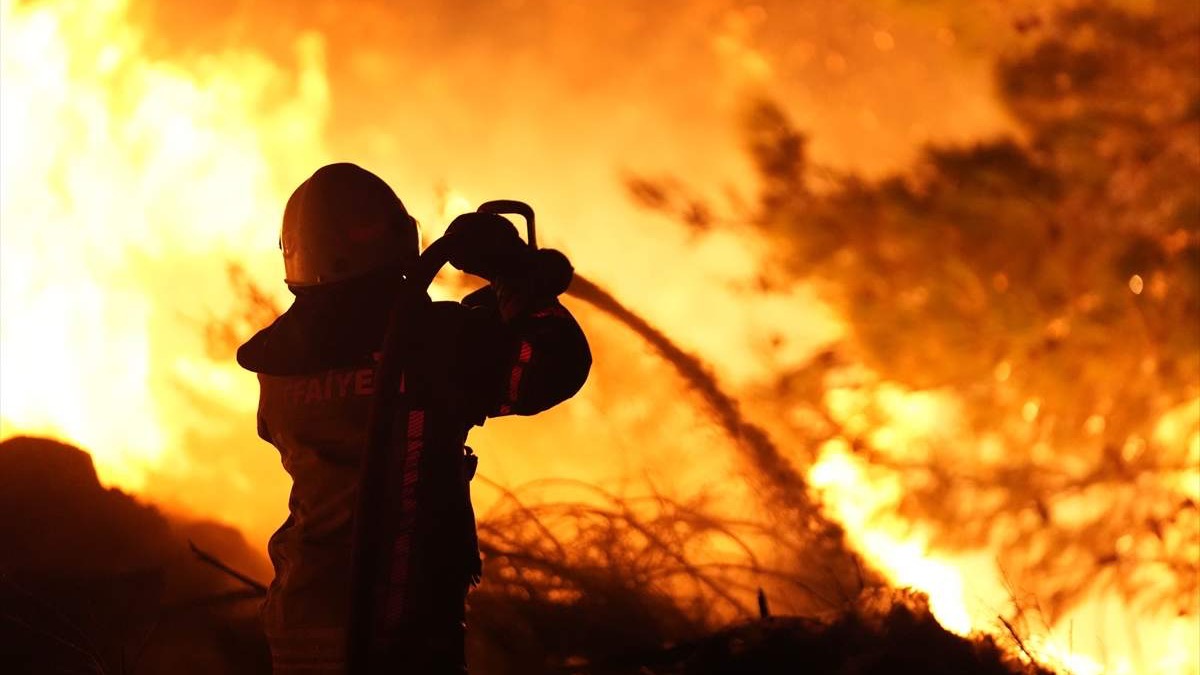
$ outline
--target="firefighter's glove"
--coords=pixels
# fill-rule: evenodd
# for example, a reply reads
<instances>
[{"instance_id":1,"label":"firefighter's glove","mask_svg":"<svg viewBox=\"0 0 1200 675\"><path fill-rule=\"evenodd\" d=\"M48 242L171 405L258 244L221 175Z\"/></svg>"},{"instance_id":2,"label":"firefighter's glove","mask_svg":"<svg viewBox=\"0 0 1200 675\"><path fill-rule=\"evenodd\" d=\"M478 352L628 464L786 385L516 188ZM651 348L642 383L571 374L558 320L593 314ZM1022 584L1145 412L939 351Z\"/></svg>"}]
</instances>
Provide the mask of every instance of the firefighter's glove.
<instances>
[{"instance_id":1,"label":"firefighter's glove","mask_svg":"<svg viewBox=\"0 0 1200 675\"><path fill-rule=\"evenodd\" d=\"M512 280L519 285L524 285L533 295L545 298L553 298L567 291L573 277L573 267L565 255L556 249L539 249L532 251L525 266L515 272ZM509 280L506 276L499 279L503 283Z\"/></svg>"},{"instance_id":2,"label":"firefighter's glove","mask_svg":"<svg viewBox=\"0 0 1200 675\"><path fill-rule=\"evenodd\" d=\"M456 269L494 282L502 278L512 278L521 274L521 270L527 267L534 253L521 239L515 226L501 215L474 212L461 215L454 219L447 229L444 238L449 241L449 262Z\"/></svg>"},{"instance_id":3,"label":"firefighter's glove","mask_svg":"<svg viewBox=\"0 0 1200 675\"><path fill-rule=\"evenodd\" d=\"M523 266L508 274L502 275L493 282L502 316L507 320L554 302L555 298L566 291L573 277L573 268L565 255L554 249L529 250Z\"/></svg>"}]
</instances>

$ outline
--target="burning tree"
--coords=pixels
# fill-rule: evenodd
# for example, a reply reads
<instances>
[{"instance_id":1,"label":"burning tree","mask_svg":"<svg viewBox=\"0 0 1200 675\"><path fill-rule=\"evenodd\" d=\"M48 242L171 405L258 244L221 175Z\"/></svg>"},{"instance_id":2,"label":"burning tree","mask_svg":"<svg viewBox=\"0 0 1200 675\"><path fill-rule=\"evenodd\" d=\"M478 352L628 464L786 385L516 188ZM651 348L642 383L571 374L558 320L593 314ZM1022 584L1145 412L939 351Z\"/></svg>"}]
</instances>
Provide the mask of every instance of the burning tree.
<instances>
[{"instance_id":1,"label":"burning tree","mask_svg":"<svg viewBox=\"0 0 1200 675\"><path fill-rule=\"evenodd\" d=\"M1198 607L1200 419L1200 75L1200 8L1189 2L1159 2L1155 14L1130 14L1100 1L1067 8L997 64L998 91L1019 127L1017 135L962 147L929 147L909 170L873 181L812 166L804 139L777 106L759 102L748 115L749 149L761 176L761 194L746 223L773 243L768 283L811 282L846 321L847 338L803 366L782 374L769 397L784 409L793 433L813 452L829 439L840 438L875 470L900 476L904 489L900 511L915 520L936 523L940 546L997 550L1001 567L1019 587L1035 593L1052 620L1093 590L1114 588L1127 600L1194 616ZM944 402L938 433L900 444L880 432L889 416L878 396L897 389L926 393ZM655 186L637 182L634 197L653 194L658 207L677 202Z\"/></svg>"}]
</instances>

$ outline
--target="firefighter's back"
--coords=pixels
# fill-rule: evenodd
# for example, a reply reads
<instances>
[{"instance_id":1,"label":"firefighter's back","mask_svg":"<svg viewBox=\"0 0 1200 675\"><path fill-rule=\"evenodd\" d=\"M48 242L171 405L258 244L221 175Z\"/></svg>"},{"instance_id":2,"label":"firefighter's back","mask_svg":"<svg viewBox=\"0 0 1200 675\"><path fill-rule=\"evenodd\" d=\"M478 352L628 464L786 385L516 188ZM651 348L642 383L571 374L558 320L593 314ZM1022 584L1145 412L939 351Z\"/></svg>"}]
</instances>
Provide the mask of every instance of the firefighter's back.
<instances>
[{"instance_id":1,"label":"firefighter's back","mask_svg":"<svg viewBox=\"0 0 1200 675\"><path fill-rule=\"evenodd\" d=\"M301 294L289 311L240 349L239 361L260 376L259 434L279 450L282 465L292 479L288 518L269 541L268 551L276 572L262 613L277 672L340 672L344 668L345 644L353 570L354 522L372 400L375 392L379 349L388 320L397 279L372 278ZM456 303L436 303L420 325L403 326L423 344L422 378L452 382L472 356L456 353L463 315L471 311ZM446 433L426 439L428 453L457 454L468 425L465 420L452 423ZM440 420L457 419L461 414L452 405L429 413ZM453 483L442 489L447 500L457 500Z\"/></svg>"}]
</instances>

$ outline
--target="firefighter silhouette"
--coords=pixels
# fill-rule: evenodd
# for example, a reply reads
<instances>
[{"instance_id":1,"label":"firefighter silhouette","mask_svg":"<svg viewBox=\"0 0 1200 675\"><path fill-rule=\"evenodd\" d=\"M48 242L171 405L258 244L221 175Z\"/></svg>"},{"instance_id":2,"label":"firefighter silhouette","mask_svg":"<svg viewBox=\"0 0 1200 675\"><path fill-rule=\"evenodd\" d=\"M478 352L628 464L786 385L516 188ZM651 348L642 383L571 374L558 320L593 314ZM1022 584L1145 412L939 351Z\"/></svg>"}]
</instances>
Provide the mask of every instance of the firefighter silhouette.
<instances>
[{"instance_id":1,"label":"firefighter silhouette","mask_svg":"<svg viewBox=\"0 0 1200 675\"><path fill-rule=\"evenodd\" d=\"M278 449L282 464L293 480L288 517L267 545L275 574L262 612L275 673L401 672L406 673L464 673L465 594L482 574L468 486L476 460L464 444L469 430L489 417L535 414L571 397L584 383L592 362L587 342L576 321L556 299L572 276L570 265L559 252L525 246L513 225L501 216L478 213L459 216L435 245L453 266L491 282L459 302L430 302L420 281L434 276L419 251L417 225L383 179L351 163L323 166L295 190L285 208L280 241L287 284L296 297L288 310L238 349L238 363L259 376L258 434ZM380 370L390 350L403 352L402 372L388 376ZM378 460L368 463L368 448L377 447Z\"/></svg>"}]
</instances>

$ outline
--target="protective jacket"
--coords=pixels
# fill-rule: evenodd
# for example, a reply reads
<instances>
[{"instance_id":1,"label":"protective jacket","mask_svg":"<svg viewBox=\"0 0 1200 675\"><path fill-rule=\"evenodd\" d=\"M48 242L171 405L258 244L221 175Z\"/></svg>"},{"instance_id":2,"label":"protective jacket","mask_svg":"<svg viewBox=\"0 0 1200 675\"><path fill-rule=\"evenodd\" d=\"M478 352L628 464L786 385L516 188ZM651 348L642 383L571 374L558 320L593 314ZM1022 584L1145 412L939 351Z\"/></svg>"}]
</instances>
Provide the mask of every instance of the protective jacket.
<instances>
[{"instance_id":1,"label":"protective jacket","mask_svg":"<svg viewBox=\"0 0 1200 675\"><path fill-rule=\"evenodd\" d=\"M461 672L464 600L467 588L480 573L467 481L474 470L463 450L468 430L490 416L536 414L572 396L582 385L592 364L587 342L576 321L556 299L535 300L514 316L502 316L493 287L486 287L460 302L429 303L417 322L402 325L416 356L404 373L403 396L408 413L403 466L381 513L358 514L360 473L381 346L390 317L397 279L392 271L331 285L297 290L296 300L284 314L238 349L238 363L259 375L258 435L278 448L283 466L293 479L288 518L267 545L276 572L262 613L276 673L344 673L356 517L377 519L396 536L388 574L393 585L372 622L398 636L398 650L415 648L412 672ZM457 659L457 667L446 668L447 659Z\"/></svg>"}]
</instances>

